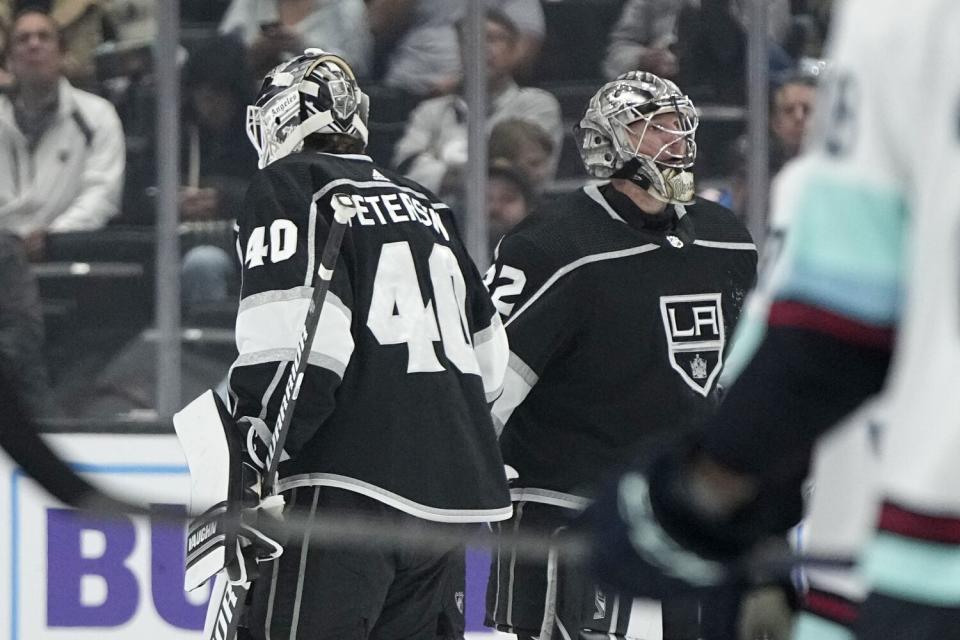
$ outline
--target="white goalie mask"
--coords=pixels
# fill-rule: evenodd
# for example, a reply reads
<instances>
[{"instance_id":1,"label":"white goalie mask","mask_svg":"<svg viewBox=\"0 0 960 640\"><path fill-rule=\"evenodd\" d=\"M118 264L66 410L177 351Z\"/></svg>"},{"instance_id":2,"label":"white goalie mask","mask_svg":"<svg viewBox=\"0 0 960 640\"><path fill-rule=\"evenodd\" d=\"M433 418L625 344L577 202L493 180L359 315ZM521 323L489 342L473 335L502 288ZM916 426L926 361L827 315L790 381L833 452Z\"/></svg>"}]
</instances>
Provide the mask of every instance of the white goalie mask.
<instances>
[{"instance_id":1,"label":"white goalie mask","mask_svg":"<svg viewBox=\"0 0 960 640\"><path fill-rule=\"evenodd\" d=\"M694 198L694 178L690 171L696 159L695 135L699 120L694 104L674 83L647 72L631 71L604 85L591 99L582 119L575 129L578 146L587 172L598 179L623 178L633 180L660 201L676 204L690 204ZM651 130L659 130L662 143L651 153L640 153L645 137ZM661 114L673 114L670 125L657 118Z\"/></svg>"},{"instance_id":2,"label":"white goalie mask","mask_svg":"<svg viewBox=\"0 0 960 640\"><path fill-rule=\"evenodd\" d=\"M258 152L260 169L279 159L302 149L304 139L311 134L344 134L361 142L366 147L368 136L367 124L370 99L360 90L350 66L339 56L317 49L307 49L304 54L277 66L265 76L256 103L247 108L247 136Z\"/></svg>"}]
</instances>

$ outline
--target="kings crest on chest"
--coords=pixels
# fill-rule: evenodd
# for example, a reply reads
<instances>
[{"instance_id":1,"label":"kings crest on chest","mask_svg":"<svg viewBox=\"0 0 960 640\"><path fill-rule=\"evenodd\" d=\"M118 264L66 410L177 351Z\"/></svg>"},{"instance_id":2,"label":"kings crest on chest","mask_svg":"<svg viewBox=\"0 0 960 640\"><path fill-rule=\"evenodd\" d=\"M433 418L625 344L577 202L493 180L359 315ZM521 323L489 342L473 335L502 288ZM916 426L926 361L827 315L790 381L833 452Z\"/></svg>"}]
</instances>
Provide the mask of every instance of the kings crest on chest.
<instances>
[{"instance_id":1,"label":"kings crest on chest","mask_svg":"<svg viewBox=\"0 0 960 640\"><path fill-rule=\"evenodd\" d=\"M705 397L709 394L722 367L722 360L725 343L725 329L722 311L722 298L720 293L660 296L660 308L665 334L669 364L693 390Z\"/></svg>"}]
</instances>

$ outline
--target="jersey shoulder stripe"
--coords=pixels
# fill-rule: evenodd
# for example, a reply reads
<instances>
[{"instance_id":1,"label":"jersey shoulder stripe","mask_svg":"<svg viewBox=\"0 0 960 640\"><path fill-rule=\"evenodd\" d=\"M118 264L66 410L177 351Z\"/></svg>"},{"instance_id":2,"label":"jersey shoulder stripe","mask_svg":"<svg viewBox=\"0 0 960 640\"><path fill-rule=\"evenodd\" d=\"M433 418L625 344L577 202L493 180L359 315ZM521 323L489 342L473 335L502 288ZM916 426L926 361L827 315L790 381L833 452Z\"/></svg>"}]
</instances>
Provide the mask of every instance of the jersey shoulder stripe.
<instances>
[{"instance_id":1,"label":"jersey shoulder stripe","mask_svg":"<svg viewBox=\"0 0 960 640\"><path fill-rule=\"evenodd\" d=\"M535 293L517 310L509 318L504 324L508 327L553 286L565 276L579 268L592 263L634 256L656 250L660 246L652 243L625 249L584 256L570 263L563 266L553 273Z\"/></svg>"},{"instance_id":2,"label":"jersey shoulder stripe","mask_svg":"<svg viewBox=\"0 0 960 640\"><path fill-rule=\"evenodd\" d=\"M505 249L513 239L532 245L542 257L548 260L557 268L575 261L585 256L631 249L647 243L624 228L624 222L610 214L604 207L585 192L590 186L545 203L520 223L514 229L500 244Z\"/></svg>"},{"instance_id":3,"label":"jersey shoulder stripe","mask_svg":"<svg viewBox=\"0 0 960 640\"><path fill-rule=\"evenodd\" d=\"M752 242L722 242L698 239L692 243L695 245L711 248L733 250L757 251L756 245Z\"/></svg>"},{"instance_id":4,"label":"jersey shoulder stripe","mask_svg":"<svg viewBox=\"0 0 960 640\"><path fill-rule=\"evenodd\" d=\"M698 197L693 204L685 207L686 214L693 223L696 238L695 244L706 247L729 249L740 249L756 251L756 246L748 230L732 211L715 202Z\"/></svg>"}]
</instances>

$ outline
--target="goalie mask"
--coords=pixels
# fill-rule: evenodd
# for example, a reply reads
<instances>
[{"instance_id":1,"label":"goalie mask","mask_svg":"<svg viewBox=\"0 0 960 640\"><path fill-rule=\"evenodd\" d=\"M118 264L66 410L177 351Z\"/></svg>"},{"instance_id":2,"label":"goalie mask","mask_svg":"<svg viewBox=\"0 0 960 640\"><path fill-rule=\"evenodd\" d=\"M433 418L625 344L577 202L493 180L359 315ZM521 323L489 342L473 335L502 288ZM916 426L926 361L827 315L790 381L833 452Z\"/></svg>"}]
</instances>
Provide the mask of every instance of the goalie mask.
<instances>
[{"instance_id":1,"label":"goalie mask","mask_svg":"<svg viewBox=\"0 0 960 640\"><path fill-rule=\"evenodd\" d=\"M255 104L247 108L247 136L258 152L260 169L283 157L301 150L306 137L312 134L342 134L358 140L366 147L368 136L367 124L370 99L360 90L350 66L339 56L317 49L307 49L302 56L276 66L265 77Z\"/></svg>"},{"instance_id":2,"label":"goalie mask","mask_svg":"<svg viewBox=\"0 0 960 640\"><path fill-rule=\"evenodd\" d=\"M604 85L591 99L585 114L575 130L579 150L588 174L601 179L620 178L632 180L660 201L675 204L690 204L694 197L694 178L690 171L696 159L695 133L699 122L693 103L674 83L647 72L631 71Z\"/></svg>"}]
</instances>

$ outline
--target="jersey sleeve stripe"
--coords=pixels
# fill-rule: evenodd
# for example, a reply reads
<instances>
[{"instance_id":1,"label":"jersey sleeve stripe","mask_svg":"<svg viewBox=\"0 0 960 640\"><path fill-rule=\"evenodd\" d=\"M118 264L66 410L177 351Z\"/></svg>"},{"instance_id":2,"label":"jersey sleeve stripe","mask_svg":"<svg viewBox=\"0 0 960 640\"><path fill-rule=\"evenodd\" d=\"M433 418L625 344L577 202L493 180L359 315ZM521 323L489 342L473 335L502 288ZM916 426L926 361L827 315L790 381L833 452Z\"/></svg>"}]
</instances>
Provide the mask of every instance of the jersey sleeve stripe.
<instances>
[{"instance_id":1,"label":"jersey sleeve stripe","mask_svg":"<svg viewBox=\"0 0 960 640\"><path fill-rule=\"evenodd\" d=\"M777 301L771 307L768 319L768 325L814 330L834 337L847 343L872 348L889 348L893 342L893 331L890 327L870 325L832 312L799 302L789 301Z\"/></svg>"},{"instance_id":2,"label":"jersey sleeve stripe","mask_svg":"<svg viewBox=\"0 0 960 640\"><path fill-rule=\"evenodd\" d=\"M953 606L960 598L960 550L954 545L930 542L894 534L880 530L867 547L861 561L862 571L874 592L909 598L913 601L936 606Z\"/></svg>"},{"instance_id":3,"label":"jersey sleeve stripe","mask_svg":"<svg viewBox=\"0 0 960 640\"><path fill-rule=\"evenodd\" d=\"M880 517L879 528L894 534L940 543L954 545L960 544L960 518L943 515L924 514L913 511L887 501L883 504Z\"/></svg>"},{"instance_id":4,"label":"jersey sleeve stripe","mask_svg":"<svg viewBox=\"0 0 960 640\"><path fill-rule=\"evenodd\" d=\"M564 276L585 265L597 262L622 258L637 255L658 249L659 245L650 243L637 247L585 256L559 269L505 322L506 328L515 321L551 287Z\"/></svg>"},{"instance_id":5,"label":"jersey sleeve stripe","mask_svg":"<svg viewBox=\"0 0 960 640\"><path fill-rule=\"evenodd\" d=\"M822 170L805 173L781 257L774 272L775 297L779 299L798 300L871 325L895 325L899 319L905 258L903 239L909 235L905 227L907 218L905 201L901 193L872 183L845 181Z\"/></svg>"},{"instance_id":6,"label":"jersey sleeve stripe","mask_svg":"<svg viewBox=\"0 0 960 640\"><path fill-rule=\"evenodd\" d=\"M303 287L281 292L270 292L249 303L238 315L236 326L236 339L239 355L238 362L246 357L261 362L267 362L266 356L273 351L295 349L299 341L310 300L311 288ZM352 313L335 293L328 291L321 313L309 360L334 371L341 376L353 353L354 341L350 330ZM274 293L278 299L269 299ZM250 296L246 301L258 296Z\"/></svg>"},{"instance_id":7,"label":"jersey sleeve stripe","mask_svg":"<svg viewBox=\"0 0 960 640\"><path fill-rule=\"evenodd\" d=\"M312 295L313 291L312 287L305 286L282 290L272 290L250 295L243 299L240 303L238 313L242 313L246 311L268 303L295 300L310 299Z\"/></svg>"},{"instance_id":8,"label":"jersey sleeve stripe","mask_svg":"<svg viewBox=\"0 0 960 640\"><path fill-rule=\"evenodd\" d=\"M474 334L473 339L474 351L479 365L485 393L488 403L496 399L502 391L510 354L505 332L498 313L495 312L488 327Z\"/></svg>"},{"instance_id":9,"label":"jersey sleeve stripe","mask_svg":"<svg viewBox=\"0 0 960 640\"><path fill-rule=\"evenodd\" d=\"M278 348L242 354L233 363L231 370L246 366L275 362L286 364L294 359L296 352L296 348ZM345 370L348 363L340 361L323 354L312 351L307 361L309 365L326 369L336 374L342 379Z\"/></svg>"},{"instance_id":10,"label":"jersey sleeve stripe","mask_svg":"<svg viewBox=\"0 0 960 640\"><path fill-rule=\"evenodd\" d=\"M538 377L534 371L515 354L511 351L503 385L503 392L494 404L492 410L492 414L496 431L498 436L502 433L503 429L513 412L524 400L538 381Z\"/></svg>"},{"instance_id":11,"label":"jersey sleeve stripe","mask_svg":"<svg viewBox=\"0 0 960 640\"><path fill-rule=\"evenodd\" d=\"M734 250L738 250L757 251L757 247L754 243L744 242L723 242L697 239L692 243L695 245L711 248Z\"/></svg>"},{"instance_id":12,"label":"jersey sleeve stripe","mask_svg":"<svg viewBox=\"0 0 960 640\"><path fill-rule=\"evenodd\" d=\"M311 202L309 214L308 227L307 254L307 266L305 271L304 286L309 288L313 282L313 274L316 267L316 227L318 211L317 212L316 200Z\"/></svg>"},{"instance_id":13,"label":"jersey sleeve stripe","mask_svg":"<svg viewBox=\"0 0 960 640\"><path fill-rule=\"evenodd\" d=\"M834 313L857 319L862 322L878 325L895 325L898 314L898 300L900 291L896 285L864 279L830 277L825 274L812 271L804 272L798 268L790 282L782 284L776 294L777 298L784 299L802 300L811 306L832 309Z\"/></svg>"},{"instance_id":14,"label":"jersey sleeve stripe","mask_svg":"<svg viewBox=\"0 0 960 640\"><path fill-rule=\"evenodd\" d=\"M508 368L517 373L523 381L531 387L537 384L539 377L534 370L514 353L510 351Z\"/></svg>"},{"instance_id":15,"label":"jersey sleeve stripe","mask_svg":"<svg viewBox=\"0 0 960 640\"><path fill-rule=\"evenodd\" d=\"M286 368L285 366L285 362L281 362L277 367L274 375L270 382L266 388L261 399L261 407L258 416L261 420L265 420L269 404L269 401L283 377Z\"/></svg>"},{"instance_id":16,"label":"jersey sleeve stripe","mask_svg":"<svg viewBox=\"0 0 960 640\"><path fill-rule=\"evenodd\" d=\"M494 313L489 325L485 328L478 331L473 334L473 343L475 347L494 339L500 328L502 328L502 322L500 319L499 313Z\"/></svg>"},{"instance_id":17,"label":"jersey sleeve stripe","mask_svg":"<svg viewBox=\"0 0 960 640\"><path fill-rule=\"evenodd\" d=\"M851 627L856 621L858 613L858 604L840 595L809 587L804 597L803 610L840 625Z\"/></svg>"}]
</instances>

